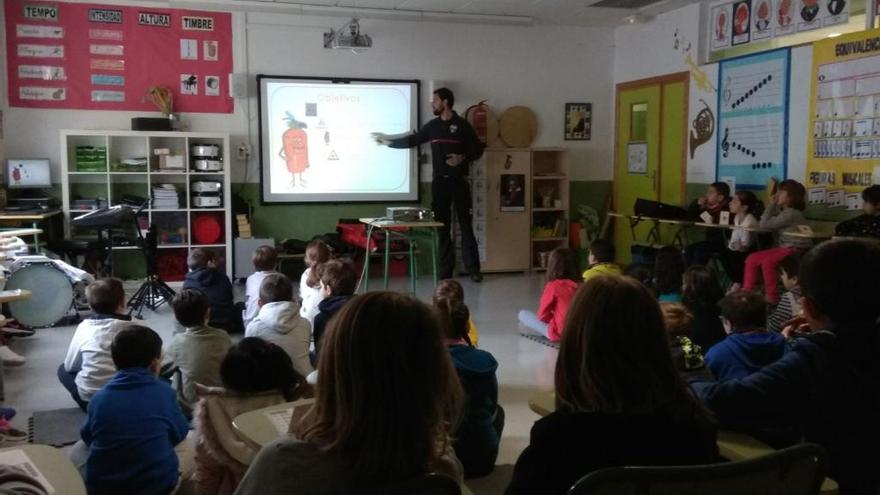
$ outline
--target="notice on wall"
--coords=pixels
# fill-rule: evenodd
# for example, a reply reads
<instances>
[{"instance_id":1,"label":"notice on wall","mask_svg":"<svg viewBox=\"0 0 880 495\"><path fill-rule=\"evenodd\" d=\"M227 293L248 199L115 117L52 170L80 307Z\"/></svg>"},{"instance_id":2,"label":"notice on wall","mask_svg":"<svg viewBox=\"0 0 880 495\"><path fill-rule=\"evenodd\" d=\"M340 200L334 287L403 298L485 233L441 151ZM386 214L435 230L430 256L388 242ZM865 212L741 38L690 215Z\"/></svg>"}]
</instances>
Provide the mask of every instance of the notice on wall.
<instances>
[{"instance_id":1,"label":"notice on wall","mask_svg":"<svg viewBox=\"0 0 880 495\"><path fill-rule=\"evenodd\" d=\"M723 50L730 47L769 40L769 39L831 26L848 23L851 0L722 0L711 4L708 29L711 51Z\"/></svg>"},{"instance_id":2,"label":"notice on wall","mask_svg":"<svg viewBox=\"0 0 880 495\"><path fill-rule=\"evenodd\" d=\"M880 158L880 30L872 30L820 41L814 43L810 133L807 152L807 178L822 179L821 185L841 187L848 193L858 192L873 183L873 169ZM811 186L821 184L810 180Z\"/></svg>"},{"instance_id":3,"label":"notice on wall","mask_svg":"<svg viewBox=\"0 0 880 495\"><path fill-rule=\"evenodd\" d=\"M732 178L739 188L763 188L771 177L784 178L786 173L789 58L791 53L787 48L721 62L719 66L719 98L717 135L716 177Z\"/></svg>"},{"instance_id":4,"label":"notice on wall","mask_svg":"<svg viewBox=\"0 0 880 495\"><path fill-rule=\"evenodd\" d=\"M233 67L231 17L229 13L191 11L187 10L39 1L6 0L5 8L9 102L13 107L107 110L158 110L143 97L151 86L167 86L174 92L174 112L232 113L233 101L226 86Z\"/></svg>"}]
</instances>

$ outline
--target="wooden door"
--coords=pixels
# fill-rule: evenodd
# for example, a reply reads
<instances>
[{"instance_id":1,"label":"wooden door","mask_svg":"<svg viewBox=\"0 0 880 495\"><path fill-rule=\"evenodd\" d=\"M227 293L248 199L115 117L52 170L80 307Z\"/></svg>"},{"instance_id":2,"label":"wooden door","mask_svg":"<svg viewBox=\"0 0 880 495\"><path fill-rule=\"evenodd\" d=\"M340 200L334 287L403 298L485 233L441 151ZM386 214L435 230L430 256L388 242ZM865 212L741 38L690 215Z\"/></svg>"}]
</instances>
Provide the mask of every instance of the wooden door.
<instances>
[{"instance_id":1,"label":"wooden door","mask_svg":"<svg viewBox=\"0 0 880 495\"><path fill-rule=\"evenodd\" d=\"M627 83L618 86L616 111L614 208L615 212L632 215L635 200L641 198L673 204L681 204L684 200L684 192L687 103L687 87L688 75L684 73L641 82ZM630 260L634 235L626 219L616 219L614 239L618 262L627 264ZM651 225L643 221L635 230L635 239L644 241Z\"/></svg>"},{"instance_id":2,"label":"wooden door","mask_svg":"<svg viewBox=\"0 0 880 495\"><path fill-rule=\"evenodd\" d=\"M486 241L486 259L481 268L483 272L500 271L524 271L529 269L530 241L530 227L528 205L532 193L530 176L531 156L530 151L486 151L487 182ZM511 203L510 198L518 195L506 193L505 189L518 185L522 186L522 208L518 207L519 203L515 198Z\"/></svg>"}]
</instances>

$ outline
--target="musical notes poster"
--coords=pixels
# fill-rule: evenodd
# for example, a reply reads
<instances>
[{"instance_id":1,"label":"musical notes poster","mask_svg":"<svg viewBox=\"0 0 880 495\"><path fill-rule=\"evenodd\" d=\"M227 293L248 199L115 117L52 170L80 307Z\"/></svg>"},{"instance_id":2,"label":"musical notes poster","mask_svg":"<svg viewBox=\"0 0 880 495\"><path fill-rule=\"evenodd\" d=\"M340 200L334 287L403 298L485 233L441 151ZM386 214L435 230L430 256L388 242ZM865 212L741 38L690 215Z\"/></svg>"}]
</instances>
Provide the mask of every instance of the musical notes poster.
<instances>
[{"instance_id":1,"label":"musical notes poster","mask_svg":"<svg viewBox=\"0 0 880 495\"><path fill-rule=\"evenodd\" d=\"M789 63L791 51L787 48L724 61L719 64L716 177L733 177L740 189L757 189L765 187L770 177L784 178L786 173L788 122Z\"/></svg>"},{"instance_id":2,"label":"musical notes poster","mask_svg":"<svg viewBox=\"0 0 880 495\"><path fill-rule=\"evenodd\" d=\"M856 193L877 182L875 172L880 154L880 29L845 35L813 43L813 74L810 122L807 155L807 187L823 186L841 188L850 193Z\"/></svg>"}]
</instances>

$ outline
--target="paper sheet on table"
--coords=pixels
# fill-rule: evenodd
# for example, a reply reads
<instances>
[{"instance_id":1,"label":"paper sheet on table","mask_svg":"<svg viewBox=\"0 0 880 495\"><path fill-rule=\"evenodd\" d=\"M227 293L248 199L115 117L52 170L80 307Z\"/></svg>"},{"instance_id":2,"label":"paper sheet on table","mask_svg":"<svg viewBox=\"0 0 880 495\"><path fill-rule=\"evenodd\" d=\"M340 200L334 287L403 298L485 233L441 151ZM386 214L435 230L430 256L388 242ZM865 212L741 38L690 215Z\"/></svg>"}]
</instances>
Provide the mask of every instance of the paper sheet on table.
<instances>
[{"instance_id":1,"label":"paper sheet on table","mask_svg":"<svg viewBox=\"0 0 880 495\"><path fill-rule=\"evenodd\" d=\"M280 436L288 433L293 412L293 408L285 409L265 412L266 417L276 430Z\"/></svg>"},{"instance_id":2,"label":"paper sheet on table","mask_svg":"<svg viewBox=\"0 0 880 495\"><path fill-rule=\"evenodd\" d=\"M0 452L0 464L16 466L37 480L50 495L56 493L53 487L23 450L17 449L8 451Z\"/></svg>"}]
</instances>

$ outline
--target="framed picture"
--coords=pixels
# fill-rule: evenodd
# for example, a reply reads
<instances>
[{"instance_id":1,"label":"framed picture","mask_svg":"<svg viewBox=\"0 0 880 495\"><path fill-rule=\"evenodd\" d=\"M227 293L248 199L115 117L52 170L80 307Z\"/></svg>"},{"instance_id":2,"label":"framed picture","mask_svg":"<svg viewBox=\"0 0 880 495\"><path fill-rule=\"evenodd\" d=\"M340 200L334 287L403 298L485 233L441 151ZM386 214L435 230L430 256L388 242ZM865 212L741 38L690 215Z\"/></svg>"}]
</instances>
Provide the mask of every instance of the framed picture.
<instances>
[{"instance_id":1,"label":"framed picture","mask_svg":"<svg viewBox=\"0 0 880 495\"><path fill-rule=\"evenodd\" d=\"M565 103L564 140L591 140L592 103Z\"/></svg>"},{"instance_id":2,"label":"framed picture","mask_svg":"<svg viewBox=\"0 0 880 495\"><path fill-rule=\"evenodd\" d=\"M502 212L520 212L525 211L525 174L501 174L500 179L500 203Z\"/></svg>"}]
</instances>

